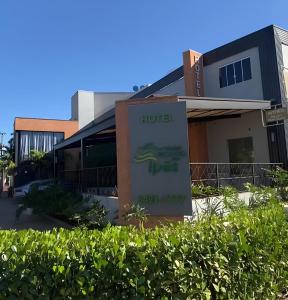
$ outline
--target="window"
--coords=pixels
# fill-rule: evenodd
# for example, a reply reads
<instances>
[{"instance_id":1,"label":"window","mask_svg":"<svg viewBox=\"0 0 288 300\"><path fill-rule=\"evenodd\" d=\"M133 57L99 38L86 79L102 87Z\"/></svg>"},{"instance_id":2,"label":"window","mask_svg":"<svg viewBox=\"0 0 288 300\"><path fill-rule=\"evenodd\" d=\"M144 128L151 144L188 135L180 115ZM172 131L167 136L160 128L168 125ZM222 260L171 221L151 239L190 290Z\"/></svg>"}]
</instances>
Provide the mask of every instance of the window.
<instances>
[{"instance_id":1,"label":"window","mask_svg":"<svg viewBox=\"0 0 288 300\"><path fill-rule=\"evenodd\" d=\"M236 83L242 82L243 81L242 66L241 61L239 61L234 64L235 68L235 77Z\"/></svg>"},{"instance_id":2,"label":"window","mask_svg":"<svg viewBox=\"0 0 288 300\"><path fill-rule=\"evenodd\" d=\"M250 80L252 78L251 69L250 58L245 58L247 59L242 60L243 76L243 81Z\"/></svg>"},{"instance_id":3,"label":"window","mask_svg":"<svg viewBox=\"0 0 288 300\"><path fill-rule=\"evenodd\" d=\"M227 78L228 86L231 85L235 84L234 71L234 64L231 64L227 66Z\"/></svg>"},{"instance_id":4,"label":"window","mask_svg":"<svg viewBox=\"0 0 288 300\"><path fill-rule=\"evenodd\" d=\"M240 60L231 64L229 64L220 68L219 69L219 78L220 88L223 88L227 86L233 85L240 82L245 81L252 79L251 65L250 58L247 58Z\"/></svg>"},{"instance_id":5,"label":"window","mask_svg":"<svg viewBox=\"0 0 288 300\"><path fill-rule=\"evenodd\" d=\"M219 72L220 88L226 87L227 85L227 78L226 67L221 67L223 68L220 68Z\"/></svg>"},{"instance_id":6,"label":"window","mask_svg":"<svg viewBox=\"0 0 288 300\"><path fill-rule=\"evenodd\" d=\"M23 161L29 159L31 150L42 151L47 153L53 150L53 146L58 143L64 140L64 133L62 132L39 132L25 131L21 131L20 134L19 157L19 161Z\"/></svg>"}]
</instances>

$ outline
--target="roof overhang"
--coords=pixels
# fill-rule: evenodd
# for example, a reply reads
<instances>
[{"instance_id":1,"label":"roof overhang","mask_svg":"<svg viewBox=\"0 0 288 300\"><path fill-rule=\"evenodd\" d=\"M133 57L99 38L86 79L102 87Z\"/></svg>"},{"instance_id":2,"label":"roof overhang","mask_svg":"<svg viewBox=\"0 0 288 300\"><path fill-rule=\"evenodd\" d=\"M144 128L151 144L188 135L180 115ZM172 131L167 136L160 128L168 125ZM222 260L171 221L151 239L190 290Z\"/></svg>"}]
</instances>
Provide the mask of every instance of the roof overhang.
<instances>
[{"instance_id":1,"label":"roof overhang","mask_svg":"<svg viewBox=\"0 0 288 300\"><path fill-rule=\"evenodd\" d=\"M108 129L114 126L115 126L115 118L111 117L99 123L95 123L94 126L89 127L86 129L82 131L81 130L73 136L54 146L54 149L57 150L68 148L73 148L73 145L77 145L77 143L83 139L95 134L99 133L103 131L106 133Z\"/></svg>"},{"instance_id":2,"label":"roof overhang","mask_svg":"<svg viewBox=\"0 0 288 300\"><path fill-rule=\"evenodd\" d=\"M219 118L241 114L258 110L262 110L271 108L270 101L256 100L236 99L197 97L175 96L175 101L181 102L186 101L187 119L203 119L211 117ZM53 149L58 150L68 148L72 148L79 145L79 141L90 136L104 132L108 129L115 128L115 109L111 109L111 110L94 120L71 137L56 145ZM165 95L161 97L137 99L132 103L139 102L140 104L142 100L149 101L149 100L155 101L155 99L164 99Z\"/></svg>"},{"instance_id":3,"label":"roof overhang","mask_svg":"<svg viewBox=\"0 0 288 300\"><path fill-rule=\"evenodd\" d=\"M179 97L178 101L186 101L187 118L196 118L217 117L241 114L258 110L270 109L271 105L270 101L258 100L236 99L209 98L205 97L196 97L198 98L190 97Z\"/></svg>"}]
</instances>

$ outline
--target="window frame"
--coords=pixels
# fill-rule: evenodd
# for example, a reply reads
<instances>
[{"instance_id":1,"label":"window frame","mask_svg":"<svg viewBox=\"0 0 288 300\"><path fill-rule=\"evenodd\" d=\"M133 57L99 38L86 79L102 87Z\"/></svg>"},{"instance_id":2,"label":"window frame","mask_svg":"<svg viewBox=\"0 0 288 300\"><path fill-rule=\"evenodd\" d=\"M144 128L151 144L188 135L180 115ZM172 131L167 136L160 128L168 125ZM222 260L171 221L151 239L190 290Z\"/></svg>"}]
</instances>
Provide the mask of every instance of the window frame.
<instances>
[{"instance_id":1,"label":"window frame","mask_svg":"<svg viewBox=\"0 0 288 300\"><path fill-rule=\"evenodd\" d=\"M252 71L251 62L251 58L250 56L246 56L240 59L236 60L235 60L220 66L218 66L218 76L219 84L220 88L224 88L230 86L246 81L248 81L252 79ZM250 65L251 78L244 80L243 62L243 60L247 60L245 59L249 59ZM236 82L235 64L239 62L241 63L241 67L242 81ZM230 66L228 65L233 65L233 71L234 83L230 84L228 84L228 79L227 66ZM225 68L226 80L226 85L221 85L220 74L220 70L223 68Z\"/></svg>"},{"instance_id":2,"label":"window frame","mask_svg":"<svg viewBox=\"0 0 288 300\"><path fill-rule=\"evenodd\" d=\"M42 133L42 134L46 133L53 134L53 139L54 141L55 134L62 134L63 136L63 140L65 140L65 132L63 131L34 131L28 130L18 130L17 129L16 134L18 134L18 140L17 145L14 146L17 147L17 158L19 163L23 162L24 161L29 160L29 158L22 160L21 157L21 136L22 132L37 133ZM29 150L29 156L30 158L30 153L33 148L32 149L30 145ZM53 146L54 147L56 144L53 145ZM47 153L49 153L48 151Z\"/></svg>"}]
</instances>

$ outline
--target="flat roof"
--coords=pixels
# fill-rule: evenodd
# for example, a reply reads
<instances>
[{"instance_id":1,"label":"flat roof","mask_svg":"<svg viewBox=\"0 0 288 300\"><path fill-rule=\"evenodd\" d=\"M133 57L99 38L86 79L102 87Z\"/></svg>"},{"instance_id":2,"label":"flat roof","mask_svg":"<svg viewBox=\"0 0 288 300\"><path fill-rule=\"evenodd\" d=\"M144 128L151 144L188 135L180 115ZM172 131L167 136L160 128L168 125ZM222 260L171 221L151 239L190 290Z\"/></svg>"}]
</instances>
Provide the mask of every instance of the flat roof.
<instances>
[{"instance_id":1,"label":"flat roof","mask_svg":"<svg viewBox=\"0 0 288 300\"><path fill-rule=\"evenodd\" d=\"M78 120L69 120L63 119L51 118L47 118L31 117L15 117L14 120L18 119L25 120L25 119L30 120L39 120L54 121L69 122L78 122Z\"/></svg>"}]
</instances>

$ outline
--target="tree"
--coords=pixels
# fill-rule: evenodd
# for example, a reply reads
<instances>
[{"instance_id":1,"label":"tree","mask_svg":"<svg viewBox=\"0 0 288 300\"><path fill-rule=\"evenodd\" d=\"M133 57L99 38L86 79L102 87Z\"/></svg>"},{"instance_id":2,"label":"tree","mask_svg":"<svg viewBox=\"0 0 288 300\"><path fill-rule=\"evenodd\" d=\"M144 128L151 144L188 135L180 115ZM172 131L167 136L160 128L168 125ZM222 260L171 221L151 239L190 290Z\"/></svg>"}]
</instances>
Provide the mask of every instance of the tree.
<instances>
[{"instance_id":1,"label":"tree","mask_svg":"<svg viewBox=\"0 0 288 300\"><path fill-rule=\"evenodd\" d=\"M10 175L11 177L14 173L15 169L14 157L15 159L14 143L14 139L12 138L8 141L8 145L2 145L0 163L0 170L4 179L6 175Z\"/></svg>"},{"instance_id":2,"label":"tree","mask_svg":"<svg viewBox=\"0 0 288 300\"><path fill-rule=\"evenodd\" d=\"M35 173L39 179L43 177L44 176L45 177L49 176L49 174L53 167L53 162L50 155L42 151L32 150L31 149L30 155L30 159Z\"/></svg>"}]
</instances>

